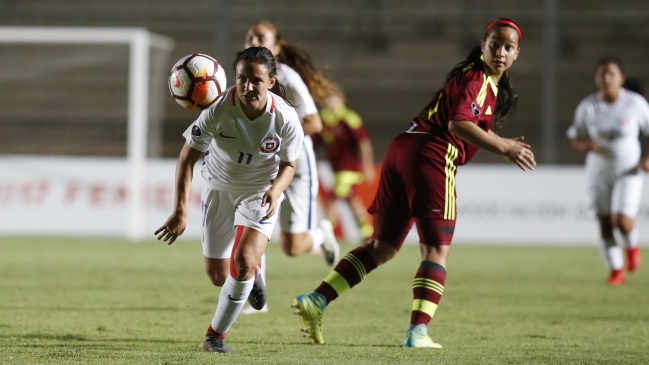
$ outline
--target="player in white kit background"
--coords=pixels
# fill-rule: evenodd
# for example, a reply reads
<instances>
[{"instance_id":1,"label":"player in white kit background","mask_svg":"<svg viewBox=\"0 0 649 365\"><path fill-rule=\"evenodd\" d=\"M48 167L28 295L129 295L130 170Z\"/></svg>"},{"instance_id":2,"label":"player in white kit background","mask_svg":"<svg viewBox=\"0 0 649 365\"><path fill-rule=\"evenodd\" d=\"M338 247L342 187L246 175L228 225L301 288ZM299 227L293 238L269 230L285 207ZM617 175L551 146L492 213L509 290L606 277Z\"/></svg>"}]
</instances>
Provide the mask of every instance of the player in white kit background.
<instances>
[{"instance_id":1,"label":"player in white kit background","mask_svg":"<svg viewBox=\"0 0 649 365\"><path fill-rule=\"evenodd\" d=\"M258 21L247 31L245 42L245 48L261 46L268 48L278 60L278 70L277 79L286 89L288 99L295 107L305 135L302 151L298 160L294 179L285 192L286 198L282 203L280 214L280 245L284 253L289 256L295 256L307 253L322 253L328 265L332 265L339 260L339 248L330 221L323 219L317 220L317 206L318 180L313 142L309 136L318 133L322 130L322 123L312 93L329 95L334 85L324 78L313 66L307 54L282 39L276 27L268 21ZM265 278L266 265L264 261L261 268ZM246 307L243 313L250 314L255 312ZM295 66L300 72L293 69L285 63ZM260 311L267 312L267 306Z\"/></svg>"},{"instance_id":2,"label":"player in white kit background","mask_svg":"<svg viewBox=\"0 0 649 365\"><path fill-rule=\"evenodd\" d=\"M303 144L304 136L297 114L286 98L283 88L276 78L277 70L275 58L267 48L253 47L238 53L234 63L236 87L228 88L215 104L201 113L199 117L184 133L186 140L179 157L176 173L174 211L165 224L156 231L157 238L172 243L185 229L193 167L198 160L205 157L201 173L203 180L202 194L203 222L202 246L207 274L214 285L222 286L216 310L204 340L204 350L211 352L232 352L224 341L224 335L232 325L247 301L260 310L265 303L265 291L261 275L257 275L257 265L264 252L278 217L279 206L284 198L283 192L292 180ZM269 89L278 90L276 94Z\"/></svg>"},{"instance_id":3,"label":"player in white kit background","mask_svg":"<svg viewBox=\"0 0 649 365\"><path fill-rule=\"evenodd\" d=\"M596 66L595 81L598 91L582 100L576 109L574 121L567 133L571 145L575 150L586 153L586 171L588 175L588 188L592 203L598 217L601 234L601 253L610 272L608 283L612 285L621 285L627 280L624 271L624 255L622 249L615 240L614 231L618 230L623 239L626 252L627 270L632 272L638 269L640 264L639 238L638 229L634 221L638 212L641 197L644 171L649 171L649 157L646 148L643 154L640 137L645 140L649 134L649 105L643 96L623 88L624 78L619 62L611 58L604 58Z\"/></svg>"}]
</instances>

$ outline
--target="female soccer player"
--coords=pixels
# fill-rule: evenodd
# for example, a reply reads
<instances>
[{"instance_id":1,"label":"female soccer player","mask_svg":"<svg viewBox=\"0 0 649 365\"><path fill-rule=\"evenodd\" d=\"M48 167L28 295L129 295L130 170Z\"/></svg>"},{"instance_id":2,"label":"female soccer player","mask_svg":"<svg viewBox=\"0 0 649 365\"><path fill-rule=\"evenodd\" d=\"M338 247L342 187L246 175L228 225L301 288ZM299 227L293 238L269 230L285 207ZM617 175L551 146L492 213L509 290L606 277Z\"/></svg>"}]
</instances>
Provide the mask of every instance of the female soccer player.
<instances>
[{"instance_id":1,"label":"female soccer player","mask_svg":"<svg viewBox=\"0 0 649 365\"><path fill-rule=\"evenodd\" d=\"M590 197L598 217L601 237L601 253L610 272L608 285L621 285L627 280L623 271L624 261L622 250L617 244L614 237L614 230L619 230L626 246L627 268L629 272L636 271L640 264L639 237L634 221L638 211L642 189L643 171L649 171L649 155L645 150L645 156L641 159L641 147L638 134L649 135L649 105L641 95L623 88L624 78L619 62L612 58L605 58L596 63L595 82L599 92L590 95L581 101L576 110L573 124L567 132L572 147L579 152L587 153L586 160L586 167Z\"/></svg>"},{"instance_id":2,"label":"female soccer player","mask_svg":"<svg viewBox=\"0 0 649 365\"><path fill-rule=\"evenodd\" d=\"M339 95L331 95L325 99L324 106L320 112L324 127L318 138L327 145L327 154L334 176L334 186L327 199L326 209L328 218L332 221L338 217L338 199L344 199L348 202L357 221L363 239L369 238L373 233L373 228L367 209L357 191L361 183L366 182L370 183L374 181L375 173L372 144L362 120L358 114L346 106L344 98Z\"/></svg>"},{"instance_id":3,"label":"female soccer player","mask_svg":"<svg viewBox=\"0 0 649 365\"><path fill-rule=\"evenodd\" d=\"M318 188L318 183L314 151L310 135L318 133L322 130L322 122L311 94L321 95L328 91L331 85L313 66L307 54L301 50L287 43L281 36L275 25L267 21L258 21L247 31L244 47L267 47L278 60L277 79L286 89L288 100L294 105L306 136L297 165L294 179L285 192L286 199L282 204L280 212L280 224L281 228L280 245L284 253L291 257L310 252L322 252L328 266L338 261L340 255L339 248L330 221L322 220L316 225L316 203ZM265 277L266 264L262 264L262 276ZM246 307L244 313L256 313ZM267 311L267 306L260 311Z\"/></svg>"},{"instance_id":4,"label":"female soccer player","mask_svg":"<svg viewBox=\"0 0 649 365\"><path fill-rule=\"evenodd\" d=\"M175 207L171 217L155 232L159 239L172 243L185 230L190 188L194 164L204 155L205 161L201 172L204 184L202 189L203 223L202 243L206 272L214 285L222 286L215 314L208 329L203 350L211 352L232 352L224 342L224 336L236 319L255 284L261 289L260 274L255 281L256 267L265 249L278 217L276 213L283 198L283 192L292 180L304 137L296 112L286 100L283 89L276 79L277 72L275 59L267 48L253 47L238 53L234 65L237 88L229 88L213 106L202 112L199 117L184 133L186 141L180 154L176 172ZM258 310L265 303L265 292L262 292L257 304ZM268 90L275 89L281 97Z\"/></svg>"},{"instance_id":5,"label":"female soccer player","mask_svg":"<svg viewBox=\"0 0 649 365\"><path fill-rule=\"evenodd\" d=\"M447 76L443 87L424 110L413 120L409 129L395 138L386 152L377 193L369 211L374 214L374 234L370 241L348 253L314 292L298 296L293 303L312 342L323 343L321 320L324 310L332 301L365 278L371 271L395 257L414 221L417 223L422 261L416 274L413 287L414 298L410 323L403 346L442 348L439 344L433 342L427 334L427 325L435 312L444 289L448 254L456 222L455 175L457 166L467 164L479 147L498 154L523 169L533 169L535 161L529 145L522 143L523 137L509 139L500 137L491 130L492 122L496 131L514 109L518 97L511 84L509 69L518 56L522 34L519 27L510 19L500 19L488 24L480 46L476 46L466 59L455 66Z\"/></svg>"}]
</instances>

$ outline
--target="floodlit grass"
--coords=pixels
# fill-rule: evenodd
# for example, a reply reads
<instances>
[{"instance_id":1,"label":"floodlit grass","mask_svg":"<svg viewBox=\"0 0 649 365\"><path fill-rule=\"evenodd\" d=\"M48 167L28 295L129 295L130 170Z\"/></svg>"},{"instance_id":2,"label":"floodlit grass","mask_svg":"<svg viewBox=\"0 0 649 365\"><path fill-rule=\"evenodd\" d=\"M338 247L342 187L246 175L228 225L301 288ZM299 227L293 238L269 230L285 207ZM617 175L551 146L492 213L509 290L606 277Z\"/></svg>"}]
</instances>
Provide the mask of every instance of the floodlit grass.
<instances>
[{"instance_id":1,"label":"floodlit grass","mask_svg":"<svg viewBox=\"0 0 649 365\"><path fill-rule=\"evenodd\" d=\"M630 276L626 286L613 288L604 285L606 274L596 248L566 248L455 246L452 251L443 300L430 327L433 339L446 347L441 350L402 349L400 345L409 321L412 280L419 261L417 247L405 247L395 260L369 275L366 281L334 302L326 311L324 325L325 346L307 344L299 332L299 323L289 306L294 295L313 290L329 271L319 256L284 257L275 244L268 249L269 313L240 317L226 338L234 354L211 354L201 352L203 336L214 311L218 294L203 272L200 244L181 242L169 246L159 243L134 244L116 240L42 239L0 239L0 363L203 364L621 364L649 364L649 268Z\"/></svg>"}]
</instances>

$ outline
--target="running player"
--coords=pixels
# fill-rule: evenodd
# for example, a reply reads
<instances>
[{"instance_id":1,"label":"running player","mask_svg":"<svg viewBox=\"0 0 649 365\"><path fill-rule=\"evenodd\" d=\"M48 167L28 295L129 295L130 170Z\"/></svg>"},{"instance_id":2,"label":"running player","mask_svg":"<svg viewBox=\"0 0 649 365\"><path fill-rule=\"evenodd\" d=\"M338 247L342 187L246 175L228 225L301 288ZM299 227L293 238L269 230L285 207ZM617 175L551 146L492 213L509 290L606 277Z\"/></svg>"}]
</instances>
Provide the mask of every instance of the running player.
<instances>
[{"instance_id":1,"label":"running player","mask_svg":"<svg viewBox=\"0 0 649 365\"><path fill-rule=\"evenodd\" d=\"M627 280L623 271L624 261L622 249L615 241L614 230L619 230L624 240L626 249L627 269L630 273L637 270L640 264L639 235L634 220L638 212L642 189L643 171L649 171L649 155L641 156L640 134L649 136L649 105L641 95L623 88L624 78L619 62L612 58L604 58L596 65L595 82L599 91L583 99L576 109L574 121L567 133L572 147L579 152L587 153L586 160L589 193L599 221L601 238L601 254L610 273L607 283L611 285L621 285Z\"/></svg>"},{"instance_id":2,"label":"running player","mask_svg":"<svg viewBox=\"0 0 649 365\"><path fill-rule=\"evenodd\" d=\"M180 155L176 172L175 207L171 216L156 232L157 238L172 243L185 229L193 167L202 156L206 157L201 172L203 179L202 198L203 216L202 244L206 273L214 285L222 286L215 314L208 329L204 343L204 352L232 352L224 341L225 334L234 322L250 294L257 310L265 305L265 289L260 275L256 275L257 267L278 218L279 205L284 198L283 192L292 180L304 138L297 114L287 101L282 86L276 79L276 62L270 51L262 47L253 47L238 53L234 65L237 88L229 88L213 106L202 112L199 118L183 133L186 140ZM259 292L251 294L254 284ZM268 90L277 90L276 94Z\"/></svg>"},{"instance_id":3,"label":"running player","mask_svg":"<svg viewBox=\"0 0 649 365\"><path fill-rule=\"evenodd\" d=\"M322 130L322 122L311 93L323 94L330 87L330 83L317 72L304 52L283 40L277 28L269 21L258 21L247 31L244 47L267 47L278 60L277 80L286 88L288 98L295 107L305 135L302 151L298 160L294 179L285 192L286 199L282 204L280 212L280 245L284 253L290 257L310 252L317 253L321 251L327 264L332 265L338 261L340 253L331 223L325 219L316 224L318 182L315 158L312 141L310 135L318 133ZM262 275L265 279L266 264L262 262ZM244 314L256 313L246 306ZM260 311L267 312L267 306Z\"/></svg>"},{"instance_id":4,"label":"running player","mask_svg":"<svg viewBox=\"0 0 649 365\"><path fill-rule=\"evenodd\" d=\"M347 254L314 292L297 296L294 304L311 341L315 343L324 343L321 323L324 310L332 301L363 280L371 271L395 257L414 221L417 223L422 261L416 273L413 286L414 298L410 323L403 346L442 348L427 335L427 325L435 313L444 289L448 256L456 222L455 175L457 166L467 164L479 147L498 154L524 170L531 169L536 165L529 145L521 142L523 137L509 139L500 137L492 131L501 127L516 105L517 95L512 86L508 70L519 54L519 44L522 34L518 26L510 19L498 19L487 26L481 45L475 47L466 59L455 66L447 76L443 88L436 93L432 101L412 122L408 131L397 136L390 144L383 163L379 187L370 211L374 216L374 233L372 239Z\"/></svg>"},{"instance_id":5,"label":"running player","mask_svg":"<svg viewBox=\"0 0 649 365\"><path fill-rule=\"evenodd\" d=\"M330 195L327 199L326 213L331 222L338 218L338 200L343 199L348 202L357 221L363 240L372 236L373 229L367 209L357 191L360 184L364 182L373 183L375 175L372 143L359 115L352 110L346 107L343 97L339 95L331 95L324 100L324 107L320 112L324 127L318 138L327 145L327 154L334 176L334 185Z\"/></svg>"}]
</instances>

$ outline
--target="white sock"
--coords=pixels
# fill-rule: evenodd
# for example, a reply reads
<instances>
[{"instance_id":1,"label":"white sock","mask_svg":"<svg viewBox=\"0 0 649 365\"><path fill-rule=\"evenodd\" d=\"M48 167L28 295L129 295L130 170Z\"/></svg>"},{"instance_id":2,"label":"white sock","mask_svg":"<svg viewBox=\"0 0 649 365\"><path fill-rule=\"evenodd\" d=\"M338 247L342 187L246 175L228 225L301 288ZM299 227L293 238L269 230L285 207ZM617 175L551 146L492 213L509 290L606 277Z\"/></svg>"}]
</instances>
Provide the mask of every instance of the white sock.
<instances>
[{"instance_id":1,"label":"white sock","mask_svg":"<svg viewBox=\"0 0 649 365\"><path fill-rule=\"evenodd\" d=\"M620 246L618 246L613 238L603 239L602 240L600 248L600 252L603 258L605 263L609 270L621 270L624 264L624 260L622 250Z\"/></svg>"},{"instance_id":2,"label":"white sock","mask_svg":"<svg viewBox=\"0 0 649 365\"><path fill-rule=\"evenodd\" d=\"M320 227L317 227L308 232L312 238L313 242L313 247L312 245L311 253L316 253L321 251L321 247L324 241L324 233Z\"/></svg>"},{"instance_id":3,"label":"white sock","mask_svg":"<svg viewBox=\"0 0 649 365\"><path fill-rule=\"evenodd\" d=\"M215 314L210 324L216 333L222 334L226 333L235 321L247 300L249 294L252 289L254 282L254 278L247 281L237 281L229 274L221 290Z\"/></svg>"},{"instance_id":4,"label":"white sock","mask_svg":"<svg viewBox=\"0 0 649 365\"><path fill-rule=\"evenodd\" d=\"M625 235L626 234L622 234L623 237L625 242L626 246L627 249L631 249L635 248L639 246L639 232L637 227L634 227L630 233Z\"/></svg>"}]
</instances>

